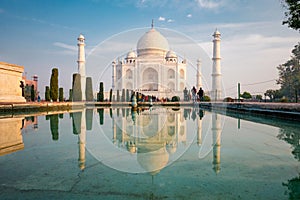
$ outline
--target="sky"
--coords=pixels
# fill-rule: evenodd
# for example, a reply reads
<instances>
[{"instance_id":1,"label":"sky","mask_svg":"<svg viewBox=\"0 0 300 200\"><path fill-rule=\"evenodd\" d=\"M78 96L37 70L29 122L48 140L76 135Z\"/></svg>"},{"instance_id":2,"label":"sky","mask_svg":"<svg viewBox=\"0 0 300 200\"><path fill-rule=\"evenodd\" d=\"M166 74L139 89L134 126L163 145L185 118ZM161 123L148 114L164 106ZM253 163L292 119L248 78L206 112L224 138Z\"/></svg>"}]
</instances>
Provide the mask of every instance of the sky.
<instances>
[{"instance_id":1,"label":"sky","mask_svg":"<svg viewBox=\"0 0 300 200\"><path fill-rule=\"evenodd\" d=\"M172 49L177 50L177 54L190 59L191 67L188 66L190 85L194 84L195 76L193 72L197 56L188 57L199 53L199 58L205 62L202 63L203 77L207 83L204 89L209 90L211 85L212 51L212 35L216 28L221 32L221 60L224 96L237 97L237 83L241 83L241 91L247 91L253 94L262 94L268 89L276 89L280 87L275 83L278 76L277 66L285 62L290 58L292 49L299 41L299 32L282 25L285 10L279 0L138 0L17 0L0 0L0 61L24 66L24 70L28 80L35 74L39 76L39 91L44 99L44 87L50 83L51 69L55 67L59 68L59 85L64 88L66 97L72 83L72 74L77 72L77 38L81 33L85 36L87 65L87 76L92 76L94 90L99 90L99 81L104 81L105 90L109 90L111 86L110 64L113 59L135 48L139 37L150 28L152 19L154 20L154 27L167 38ZM180 39L188 40L199 47L180 52ZM95 61L97 66L91 66ZM110 44L120 42L114 46Z\"/></svg>"}]
</instances>

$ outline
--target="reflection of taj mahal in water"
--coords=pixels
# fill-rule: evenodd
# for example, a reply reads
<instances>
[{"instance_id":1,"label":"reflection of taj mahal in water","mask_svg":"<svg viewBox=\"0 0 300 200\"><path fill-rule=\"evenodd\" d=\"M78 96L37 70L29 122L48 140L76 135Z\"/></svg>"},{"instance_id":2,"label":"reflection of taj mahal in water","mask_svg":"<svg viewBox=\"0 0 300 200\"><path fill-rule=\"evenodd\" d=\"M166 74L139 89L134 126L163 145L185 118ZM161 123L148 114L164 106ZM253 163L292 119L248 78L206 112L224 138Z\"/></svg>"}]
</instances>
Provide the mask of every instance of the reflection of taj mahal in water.
<instances>
[{"instance_id":1,"label":"reflection of taj mahal in water","mask_svg":"<svg viewBox=\"0 0 300 200\"><path fill-rule=\"evenodd\" d=\"M144 170L152 174L156 174L170 163L169 157L176 152L179 145L187 146L187 143L192 142L187 139L188 130L187 123L187 118L193 119L196 130L196 143L200 148L202 144L202 119L204 115L204 111L195 108L175 109L156 108L152 110L146 110L138 112L128 109L123 109L120 115L113 117L112 128L112 142L119 148L123 148L132 154L137 154L137 161ZM220 115L213 113L212 116L212 125L211 130L212 134L213 168L217 174L220 170L221 125L221 119Z\"/></svg>"}]
</instances>

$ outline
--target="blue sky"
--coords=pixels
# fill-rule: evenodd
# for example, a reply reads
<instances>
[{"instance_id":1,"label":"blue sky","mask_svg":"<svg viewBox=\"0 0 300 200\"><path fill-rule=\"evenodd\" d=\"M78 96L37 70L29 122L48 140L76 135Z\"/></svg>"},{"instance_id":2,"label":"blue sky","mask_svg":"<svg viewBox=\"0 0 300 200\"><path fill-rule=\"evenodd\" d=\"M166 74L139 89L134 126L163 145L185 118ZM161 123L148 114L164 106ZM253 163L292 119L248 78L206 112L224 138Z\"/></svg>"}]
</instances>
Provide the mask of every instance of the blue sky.
<instances>
[{"instance_id":1,"label":"blue sky","mask_svg":"<svg viewBox=\"0 0 300 200\"><path fill-rule=\"evenodd\" d=\"M85 35L87 56L97 47L113 35L136 28L149 27L153 18L156 28L167 28L181 33L192 39L203 48L210 58L212 53L212 34L217 27L222 35L221 49L223 81L227 96L236 96L236 82L241 82L243 91L249 91L253 93L261 93L270 88L278 88L274 80L277 76L276 66L289 59L291 49L299 40L299 33L281 24L284 17L284 11L280 0L186 0L79 0L48 0L0 0L0 41L1 45L0 52L0 61L12 63L24 66L28 78L36 73L39 77L39 89L43 94L45 85L49 85L50 74L53 67L59 67L59 75L60 85L65 88L65 96L71 85L71 77L77 70L77 38L80 33ZM203 70L208 72L204 76L209 83L211 66L202 66ZM109 62L99 60L99 72L104 70ZM105 79L105 89L109 89L111 84L110 79ZM98 91L98 84L94 83L94 89ZM137 44L132 44L128 50L132 49ZM98 81L98 77L93 77L94 81Z\"/></svg>"}]
</instances>

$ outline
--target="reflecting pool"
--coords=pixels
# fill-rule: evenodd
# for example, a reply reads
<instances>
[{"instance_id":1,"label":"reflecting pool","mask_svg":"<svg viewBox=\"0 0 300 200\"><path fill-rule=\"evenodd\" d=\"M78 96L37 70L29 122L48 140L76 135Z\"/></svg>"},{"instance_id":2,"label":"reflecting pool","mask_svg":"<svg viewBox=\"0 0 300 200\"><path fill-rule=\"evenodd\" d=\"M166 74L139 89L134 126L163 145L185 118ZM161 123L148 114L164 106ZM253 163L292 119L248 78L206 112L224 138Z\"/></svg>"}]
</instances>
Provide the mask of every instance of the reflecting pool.
<instances>
[{"instance_id":1,"label":"reflecting pool","mask_svg":"<svg viewBox=\"0 0 300 200\"><path fill-rule=\"evenodd\" d=\"M119 199L300 199L300 124L267 118L219 113L191 107L172 108L168 107L157 107L132 110L126 107L114 107L112 108L89 108L62 113L57 112L46 115L19 115L0 118L0 199Z\"/></svg>"}]
</instances>

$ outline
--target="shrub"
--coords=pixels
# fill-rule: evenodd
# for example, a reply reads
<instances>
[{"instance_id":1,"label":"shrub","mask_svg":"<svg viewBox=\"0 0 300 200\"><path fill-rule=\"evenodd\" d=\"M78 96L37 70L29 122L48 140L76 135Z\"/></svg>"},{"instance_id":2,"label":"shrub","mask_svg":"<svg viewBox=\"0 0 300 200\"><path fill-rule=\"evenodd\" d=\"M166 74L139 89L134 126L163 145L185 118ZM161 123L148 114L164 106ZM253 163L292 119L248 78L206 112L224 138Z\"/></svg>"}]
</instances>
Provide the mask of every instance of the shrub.
<instances>
[{"instance_id":1,"label":"shrub","mask_svg":"<svg viewBox=\"0 0 300 200\"><path fill-rule=\"evenodd\" d=\"M234 101L231 97L228 97L224 98L223 102L233 102Z\"/></svg>"},{"instance_id":2,"label":"shrub","mask_svg":"<svg viewBox=\"0 0 300 200\"><path fill-rule=\"evenodd\" d=\"M178 96L173 96L171 100L173 102L179 102L180 101L180 97Z\"/></svg>"},{"instance_id":3,"label":"shrub","mask_svg":"<svg viewBox=\"0 0 300 200\"><path fill-rule=\"evenodd\" d=\"M205 95L203 98L203 102L204 101L208 102L211 101L210 97Z\"/></svg>"}]
</instances>

